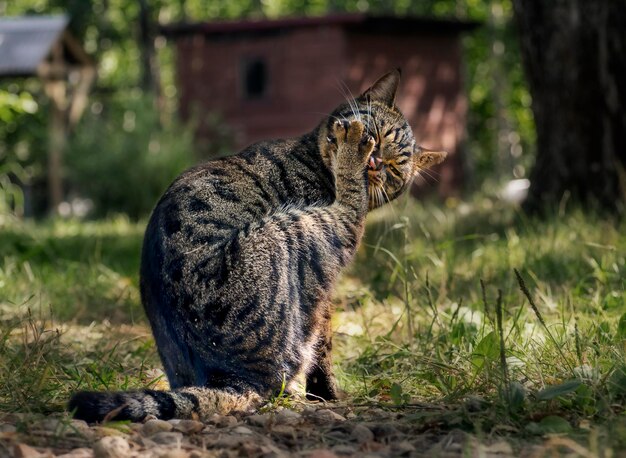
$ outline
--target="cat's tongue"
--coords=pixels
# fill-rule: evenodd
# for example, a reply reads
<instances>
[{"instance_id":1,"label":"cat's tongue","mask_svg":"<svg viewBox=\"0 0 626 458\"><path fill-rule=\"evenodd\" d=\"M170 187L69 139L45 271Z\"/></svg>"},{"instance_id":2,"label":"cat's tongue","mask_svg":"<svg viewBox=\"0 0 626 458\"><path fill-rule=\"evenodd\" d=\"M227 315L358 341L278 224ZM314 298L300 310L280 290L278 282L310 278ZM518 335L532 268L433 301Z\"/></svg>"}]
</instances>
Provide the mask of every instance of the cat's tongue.
<instances>
[{"instance_id":1,"label":"cat's tongue","mask_svg":"<svg viewBox=\"0 0 626 458\"><path fill-rule=\"evenodd\" d=\"M382 159L373 155L369 157L368 165L369 169L374 170L379 170L381 167L382 163Z\"/></svg>"}]
</instances>

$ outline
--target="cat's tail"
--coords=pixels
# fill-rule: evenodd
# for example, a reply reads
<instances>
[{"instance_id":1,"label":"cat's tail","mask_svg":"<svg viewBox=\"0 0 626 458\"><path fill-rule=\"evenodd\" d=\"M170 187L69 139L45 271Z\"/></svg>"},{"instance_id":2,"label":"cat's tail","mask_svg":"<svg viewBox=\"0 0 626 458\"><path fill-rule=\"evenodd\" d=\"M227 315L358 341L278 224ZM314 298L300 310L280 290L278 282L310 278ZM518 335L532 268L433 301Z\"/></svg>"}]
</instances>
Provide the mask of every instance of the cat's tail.
<instances>
[{"instance_id":1,"label":"cat's tail","mask_svg":"<svg viewBox=\"0 0 626 458\"><path fill-rule=\"evenodd\" d=\"M224 414L233 411L240 411L247 410L257 405L261 399L257 393L251 391L244 394L237 394L211 388L197 387L185 387L169 391L145 390L122 392L79 392L73 395L68 404L68 410L73 412L74 418L81 419L91 423L113 420L129 420L134 422L141 421L149 415L165 420L174 418L187 419L191 418L204 419L215 413Z\"/></svg>"}]
</instances>

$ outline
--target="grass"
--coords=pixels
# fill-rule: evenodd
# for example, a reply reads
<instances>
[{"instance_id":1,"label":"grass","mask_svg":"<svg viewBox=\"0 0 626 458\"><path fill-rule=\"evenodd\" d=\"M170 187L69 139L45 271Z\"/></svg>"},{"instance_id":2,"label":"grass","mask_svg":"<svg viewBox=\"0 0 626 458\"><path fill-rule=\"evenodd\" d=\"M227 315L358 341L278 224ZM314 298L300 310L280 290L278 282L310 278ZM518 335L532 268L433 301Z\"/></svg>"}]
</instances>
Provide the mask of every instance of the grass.
<instances>
[{"instance_id":1,"label":"grass","mask_svg":"<svg viewBox=\"0 0 626 458\"><path fill-rule=\"evenodd\" d=\"M626 224L571 208L541 222L486 198L468 202L449 201L444 208L406 199L370 215L365 240L352 267L341 279L336 296L338 311L333 321L336 332L336 372L350 403L402 410L414 421L416 431L461 428L483 439L504 436L516 444L541 441L545 435L561 434L591 454L603 456L626 448ZM50 222L39 225L12 223L0 229L0 375L0 412L59 412L71 392L77 389L120 389L161 384L158 359L139 302L137 287L138 262L143 226L120 218L99 222Z\"/></svg>"}]
</instances>

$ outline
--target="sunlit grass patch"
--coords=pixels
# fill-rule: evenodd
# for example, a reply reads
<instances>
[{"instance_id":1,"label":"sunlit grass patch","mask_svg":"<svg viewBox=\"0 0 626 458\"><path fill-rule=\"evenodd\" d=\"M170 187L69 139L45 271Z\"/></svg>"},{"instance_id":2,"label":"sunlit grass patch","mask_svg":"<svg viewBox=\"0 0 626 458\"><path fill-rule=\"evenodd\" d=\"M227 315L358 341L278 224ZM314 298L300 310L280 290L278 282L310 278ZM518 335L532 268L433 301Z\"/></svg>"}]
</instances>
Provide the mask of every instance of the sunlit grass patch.
<instances>
[{"instance_id":1,"label":"sunlit grass patch","mask_svg":"<svg viewBox=\"0 0 626 458\"><path fill-rule=\"evenodd\" d=\"M576 211L545 221L531 220L511 209L484 212L479 204L470 209L442 211L410 202L401 202L393 209L372 217L364 246L341 289L343 312L336 317L341 380L356 402L411 408L433 402L453 410L451 417L434 415L448 427L459 427L475 431L514 431L522 437L553 433L583 432L598 423L612 429L625 423L624 415L626 355L626 232L623 224ZM530 298L522 291L513 269L518 269ZM615 435L613 444L624 443L624 433ZM498 304L502 323L498 326Z\"/></svg>"},{"instance_id":2,"label":"sunlit grass patch","mask_svg":"<svg viewBox=\"0 0 626 458\"><path fill-rule=\"evenodd\" d=\"M42 224L14 223L0 228L0 344L0 412L50 412L63 410L70 394L78 389L121 389L125 387L140 387L154 382L150 380L151 370L160 366L139 300L137 276L143 225L130 222L123 217L100 222L49 221Z\"/></svg>"},{"instance_id":3,"label":"sunlit grass patch","mask_svg":"<svg viewBox=\"0 0 626 458\"><path fill-rule=\"evenodd\" d=\"M126 322L129 318L143 320L143 314L139 305L138 284L137 276L143 228L143 224L132 223L121 217L101 222L52 221L42 224L22 223L0 227L0 309L3 316L22 316L27 307L33 310L50 310L55 319L85 322L107 318L113 321Z\"/></svg>"},{"instance_id":4,"label":"sunlit grass patch","mask_svg":"<svg viewBox=\"0 0 626 458\"><path fill-rule=\"evenodd\" d=\"M110 322L94 323L88 326L55 322L28 312L24 317L1 321L0 350L0 373L4 374L0 388L0 413L12 412L45 413L63 411L71 393L78 390L100 390L127 389L158 385L163 375L158 369L158 360L149 329L144 326L112 326Z\"/></svg>"},{"instance_id":5,"label":"sunlit grass patch","mask_svg":"<svg viewBox=\"0 0 626 458\"><path fill-rule=\"evenodd\" d=\"M405 199L369 216L365 240L352 267L341 278L336 295L338 311L334 317L336 370L348 404L397 409L412 417L417 431L460 428L475 435L505 436L519 441L536 440L547 434L563 434L595 453L626 447L626 224L576 210L541 221L485 201L461 204L445 209ZM71 392L81 389L112 390L165 385L158 371L160 365L138 297L138 269L143 226L120 218L101 222L50 222L39 225L15 223L0 230L0 374L0 412L60 412ZM513 269L518 269L529 296L522 291Z\"/></svg>"}]
</instances>

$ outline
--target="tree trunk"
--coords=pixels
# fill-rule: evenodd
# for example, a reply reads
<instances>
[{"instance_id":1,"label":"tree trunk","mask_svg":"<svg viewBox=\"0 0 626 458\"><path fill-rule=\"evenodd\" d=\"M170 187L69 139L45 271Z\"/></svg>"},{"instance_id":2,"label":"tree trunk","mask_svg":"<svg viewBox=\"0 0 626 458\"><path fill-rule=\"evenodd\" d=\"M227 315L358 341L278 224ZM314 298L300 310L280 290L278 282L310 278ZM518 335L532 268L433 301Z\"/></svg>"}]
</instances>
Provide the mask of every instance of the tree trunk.
<instances>
[{"instance_id":1,"label":"tree trunk","mask_svg":"<svg viewBox=\"0 0 626 458\"><path fill-rule=\"evenodd\" d=\"M154 59L154 48L150 9L147 0L139 0L139 33L138 42L140 51L141 63L141 87L145 92L149 92L155 90Z\"/></svg>"},{"instance_id":2,"label":"tree trunk","mask_svg":"<svg viewBox=\"0 0 626 458\"><path fill-rule=\"evenodd\" d=\"M531 186L526 208L532 210L540 210L558 203L569 196L585 204L597 204L609 210L623 209L626 198L626 71L626 0L512 0L520 34L523 59L533 101L532 105L537 133L537 159L530 176Z\"/></svg>"}]
</instances>

